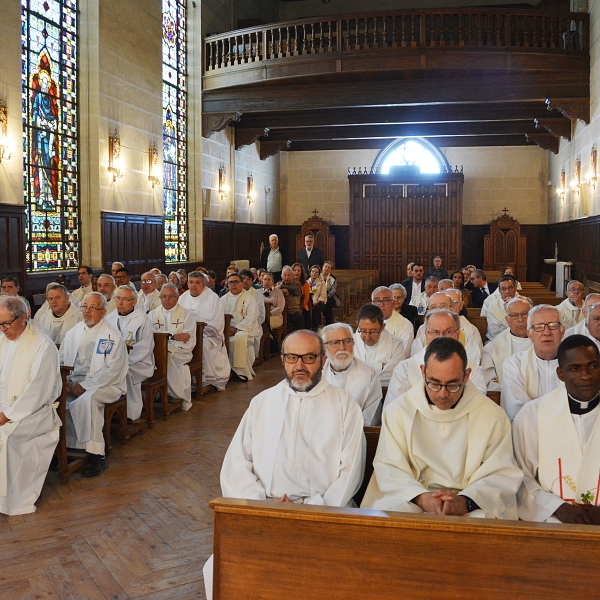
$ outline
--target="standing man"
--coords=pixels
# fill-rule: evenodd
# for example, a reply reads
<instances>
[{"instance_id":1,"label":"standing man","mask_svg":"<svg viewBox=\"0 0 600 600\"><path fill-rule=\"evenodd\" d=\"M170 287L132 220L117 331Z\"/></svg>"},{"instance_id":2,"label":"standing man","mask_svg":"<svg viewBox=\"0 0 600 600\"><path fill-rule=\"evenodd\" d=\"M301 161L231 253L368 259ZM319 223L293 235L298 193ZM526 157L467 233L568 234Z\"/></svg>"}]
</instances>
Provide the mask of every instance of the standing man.
<instances>
[{"instance_id":1,"label":"standing man","mask_svg":"<svg viewBox=\"0 0 600 600\"><path fill-rule=\"evenodd\" d=\"M308 233L305 237L305 247L300 249L298 252L298 261L304 268L306 273L310 273L310 267L317 265L321 270L325 261L325 257L322 251L314 246L314 236Z\"/></svg>"},{"instance_id":2,"label":"standing man","mask_svg":"<svg viewBox=\"0 0 600 600\"><path fill-rule=\"evenodd\" d=\"M141 282L141 289L138 295L138 305L140 310L145 313L148 313L160 306L160 300L159 296L160 292L156 288L156 276L151 272L147 272L142 275Z\"/></svg>"},{"instance_id":3,"label":"standing man","mask_svg":"<svg viewBox=\"0 0 600 600\"><path fill-rule=\"evenodd\" d=\"M258 309L257 322L261 333L255 336L253 344L254 344L255 357L258 357L260 352L260 342L262 335L262 326L266 317L266 308L263 294L253 285L254 279L254 274L250 269L239 272L242 278L242 283L243 289L254 297Z\"/></svg>"},{"instance_id":4,"label":"standing man","mask_svg":"<svg viewBox=\"0 0 600 600\"><path fill-rule=\"evenodd\" d=\"M406 291L406 296L404 302L404 307L411 305L412 298L418 297L421 293L425 291L424 270L424 266L420 263L416 262L412 264L412 276L402 282L402 284ZM415 315L416 317L416 310Z\"/></svg>"},{"instance_id":5,"label":"standing man","mask_svg":"<svg viewBox=\"0 0 600 600\"><path fill-rule=\"evenodd\" d=\"M2 293L7 294L13 296L18 296L20 289L19 281L17 277L13 276L6 276L1 279L1 289Z\"/></svg>"},{"instance_id":6,"label":"standing man","mask_svg":"<svg viewBox=\"0 0 600 600\"><path fill-rule=\"evenodd\" d=\"M92 287L93 271L89 266L80 266L78 269L78 279L80 283L80 287L72 292L74 296L81 304L86 296L93 291Z\"/></svg>"},{"instance_id":7,"label":"standing man","mask_svg":"<svg viewBox=\"0 0 600 600\"><path fill-rule=\"evenodd\" d=\"M286 263L284 255L279 245L279 240L277 234L271 234L269 237L269 246L262 250L260 262L260 267L271 273L276 283L281 280L281 272Z\"/></svg>"},{"instance_id":8,"label":"standing man","mask_svg":"<svg viewBox=\"0 0 600 600\"><path fill-rule=\"evenodd\" d=\"M497 289L498 285L497 283L488 283L486 275L484 271L480 269L476 269L471 272L469 280L473 287L471 291L471 297L473 308L482 308L485 300L488 297Z\"/></svg>"},{"instance_id":9,"label":"standing man","mask_svg":"<svg viewBox=\"0 0 600 600\"><path fill-rule=\"evenodd\" d=\"M561 320L566 330L575 326L579 323L584 320L584 316L582 312L585 296L585 289L582 283L576 280L571 280L567 286L566 294L567 298L558 306L561 316Z\"/></svg>"},{"instance_id":10,"label":"standing man","mask_svg":"<svg viewBox=\"0 0 600 600\"><path fill-rule=\"evenodd\" d=\"M448 271L442 267L442 256L436 255L433 259L433 267L428 270L425 277L434 277L440 280L444 279L448 279Z\"/></svg>"},{"instance_id":11,"label":"standing man","mask_svg":"<svg viewBox=\"0 0 600 600\"><path fill-rule=\"evenodd\" d=\"M53 342L58 345L61 344L67 332L82 320L81 314L78 308L69 302L69 294L66 288L60 284L56 284L46 292L46 296L49 307L49 310L37 312L34 318L35 322L47 329Z\"/></svg>"}]
</instances>

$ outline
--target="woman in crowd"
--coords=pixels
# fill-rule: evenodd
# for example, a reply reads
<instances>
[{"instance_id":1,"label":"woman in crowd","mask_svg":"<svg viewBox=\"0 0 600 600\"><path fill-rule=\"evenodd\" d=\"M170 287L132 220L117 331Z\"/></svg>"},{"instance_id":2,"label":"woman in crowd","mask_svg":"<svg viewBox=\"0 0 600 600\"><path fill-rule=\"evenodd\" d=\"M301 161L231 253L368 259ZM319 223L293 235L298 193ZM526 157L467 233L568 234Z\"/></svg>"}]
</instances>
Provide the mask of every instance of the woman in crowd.
<instances>
[{"instance_id":1,"label":"woman in crowd","mask_svg":"<svg viewBox=\"0 0 600 600\"><path fill-rule=\"evenodd\" d=\"M168 282L173 284L178 287L179 292L179 296L183 293L180 275L175 271L173 271L169 273L168 278Z\"/></svg>"},{"instance_id":2,"label":"woman in crowd","mask_svg":"<svg viewBox=\"0 0 600 600\"><path fill-rule=\"evenodd\" d=\"M304 268L300 263L293 263L292 267L295 282L300 283L302 290L301 308L305 323L305 328L310 329L312 324L311 312L310 308L311 300L311 293Z\"/></svg>"},{"instance_id":3,"label":"woman in crowd","mask_svg":"<svg viewBox=\"0 0 600 600\"><path fill-rule=\"evenodd\" d=\"M464 274L462 270L460 271L456 271L452 273L451 278L453 282L453 287L460 290L463 298L465 308L469 308L471 305L470 292L465 286Z\"/></svg>"},{"instance_id":4,"label":"woman in crowd","mask_svg":"<svg viewBox=\"0 0 600 600\"><path fill-rule=\"evenodd\" d=\"M333 324L333 309L335 306L335 296L337 288L337 282L335 277L331 273L334 264L330 261L325 261L322 270L322 277L326 284L327 290L327 301L324 312L326 325Z\"/></svg>"}]
</instances>

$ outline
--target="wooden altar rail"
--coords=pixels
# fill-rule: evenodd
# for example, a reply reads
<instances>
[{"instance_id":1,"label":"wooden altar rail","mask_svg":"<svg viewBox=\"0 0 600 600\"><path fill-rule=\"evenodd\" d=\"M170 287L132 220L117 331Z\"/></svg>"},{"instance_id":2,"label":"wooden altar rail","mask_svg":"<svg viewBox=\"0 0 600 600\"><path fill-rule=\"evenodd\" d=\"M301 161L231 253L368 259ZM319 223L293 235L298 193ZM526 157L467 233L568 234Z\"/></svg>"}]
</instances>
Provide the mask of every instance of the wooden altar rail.
<instances>
[{"instance_id":1,"label":"wooden altar rail","mask_svg":"<svg viewBox=\"0 0 600 600\"><path fill-rule=\"evenodd\" d=\"M477 9L394 11L345 15L333 18L303 19L234 31L205 38L205 72L261 61L319 53L360 51L369 49L448 46L465 47L526 48L575 52L589 52L589 15L578 13L549 13L540 11Z\"/></svg>"},{"instance_id":2,"label":"wooden altar rail","mask_svg":"<svg viewBox=\"0 0 600 600\"><path fill-rule=\"evenodd\" d=\"M349 509L220 498L209 503L214 510L214 600L246 598L308 598L312 600L404 598L429 600L437 597L467 600L504 600L508 598L557 600L594 597L600 583L597 559L600 554L600 536L596 526L546 524L461 517L441 517L356 509Z\"/></svg>"}]
</instances>

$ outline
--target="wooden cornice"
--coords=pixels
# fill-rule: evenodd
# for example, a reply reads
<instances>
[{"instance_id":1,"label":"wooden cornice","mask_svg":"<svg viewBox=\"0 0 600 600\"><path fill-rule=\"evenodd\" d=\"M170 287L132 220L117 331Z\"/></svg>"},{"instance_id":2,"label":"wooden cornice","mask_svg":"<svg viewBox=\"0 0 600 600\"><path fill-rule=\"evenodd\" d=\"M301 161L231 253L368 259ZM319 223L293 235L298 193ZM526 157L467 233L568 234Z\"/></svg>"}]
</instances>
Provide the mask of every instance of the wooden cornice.
<instances>
[{"instance_id":1,"label":"wooden cornice","mask_svg":"<svg viewBox=\"0 0 600 600\"><path fill-rule=\"evenodd\" d=\"M283 140L279 141L261 141L259 145L260 149L259 155L261 160L264 160L269 157L273 156L282 150L286 150L290 148L291 144L291 140Z\"/></svg>"},{"instance_id":2,"label":"wooden cornice","mask_svg":"<svg viewBox=\"0 0 600 600\"><path fill-rule=\"evenodd\" d=\"M570 119L578 119L582 121L586 124L590 124L590 104L589 93L587 97L575 98L559 98L555 99L547 98L546 103L548 110L557 110Z\"/></svg>"},{"instance_id":3,"label":"wooden cornice","mask_svg":"<svg viewBox=\"0 0 600 600\"><path fill-rule=\"evenodd\" d=\"M242 113L236 110L228 113L215 113L203 114L202 119L202 133L203 137L208 138L214 133L222 130L233 122L239 121L242 115Z\"/></svg>"},{"instance_id":4,"label":"wooden cornice","mask_svg":"<svg viewBox=\"0 0 600 600\"><path fill-rule=\"evenodd\" d=\"M245 146L252 144L260 137L268 137L270 129L268 127L248 129L240 129L236 127L235 132L235 148L238 150Z\"/></svg>"},{"instance_id":5,"label":"wooden cornice","mask_svg":"<svg viewBox=\"0 0 600 600\"><path fill-rule=\"evenodd\" d=\"M553 134L547 133L549 134L526 134L526 138L529 142L533 142L543 149L551 151L555 154L558 154L559 148L559 138Z\"/></svg>"},{"instance_id":6,"label":"wooden cornice","mask_svg":"<svg viewBox=\"0 0 600 600\"><path fill-rule=\"evenodd\" d=\"M557 137L562 137L571 142L571 120L563 118L536 118L534 121L536 129L544 129Z\"/></svg>"}]
</instances>

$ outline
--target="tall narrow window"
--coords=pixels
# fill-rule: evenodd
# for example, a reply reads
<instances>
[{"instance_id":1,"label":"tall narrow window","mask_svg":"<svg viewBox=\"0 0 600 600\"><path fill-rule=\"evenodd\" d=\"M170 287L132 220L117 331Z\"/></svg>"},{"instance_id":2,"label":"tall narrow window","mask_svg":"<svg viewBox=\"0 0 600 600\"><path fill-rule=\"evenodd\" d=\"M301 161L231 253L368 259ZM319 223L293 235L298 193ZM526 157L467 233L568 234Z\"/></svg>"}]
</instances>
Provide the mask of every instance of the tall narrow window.
<instances>
[{"instance_id":1,"label":"tall narrow window","mask_svg":"<svg viewBox=\"0 0 600 600\"><path fill-rule=\"evenodd\" d=\"M22 77L24 197L27 209L26 246L27 268L29 272L76 268L79 263L79 208L77 178L78 155L77 148L77 0L22 0Z\"/></svg>"},{"instance_id":2,"label":"tall narrow window","mask_svg":"<svg viewBox=\"0 0 600 600\"><path fill-rule=\"evenodd\" d=\"M163 0L163 150L165 238L165 262L187 261L188 253L187 212L187 152L186 129L186 9L185 0Z\"/></svg>"}]
</instances>

